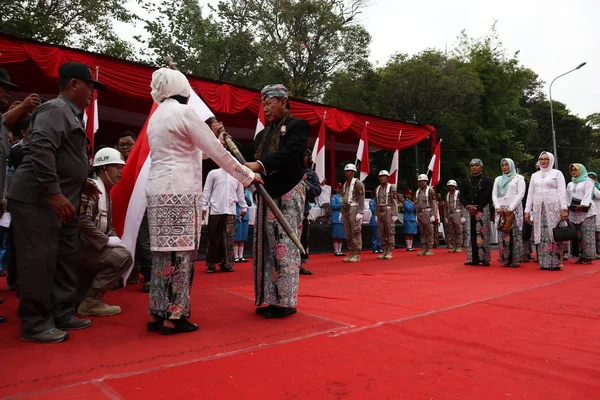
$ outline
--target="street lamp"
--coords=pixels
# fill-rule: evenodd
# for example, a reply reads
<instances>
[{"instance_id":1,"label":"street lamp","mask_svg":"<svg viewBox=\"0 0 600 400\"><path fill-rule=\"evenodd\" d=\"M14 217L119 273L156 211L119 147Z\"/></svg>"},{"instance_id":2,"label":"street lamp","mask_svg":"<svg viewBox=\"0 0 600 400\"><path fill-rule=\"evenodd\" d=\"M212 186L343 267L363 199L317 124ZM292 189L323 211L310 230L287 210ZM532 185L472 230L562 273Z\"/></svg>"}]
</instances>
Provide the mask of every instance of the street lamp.
<instances>
[{"instance_id":1,"label":"street lamp","mask_svg":"<svg viewBox=\"0 0 600 400\"><path fill-rule=\"evenodd\" d=\"M554 126L553 113L552 95L551 94L552 85L557 79L570 73L581 68L586 65L586 62L583 62L573 69L560 75L553 80L550 85L549 90L549 95L551 111L551 122L552 132L553 146L553 150L555 161L554 167L558 170L558 157L557 152L556 135Z\"/></svg>"}]
</instances>

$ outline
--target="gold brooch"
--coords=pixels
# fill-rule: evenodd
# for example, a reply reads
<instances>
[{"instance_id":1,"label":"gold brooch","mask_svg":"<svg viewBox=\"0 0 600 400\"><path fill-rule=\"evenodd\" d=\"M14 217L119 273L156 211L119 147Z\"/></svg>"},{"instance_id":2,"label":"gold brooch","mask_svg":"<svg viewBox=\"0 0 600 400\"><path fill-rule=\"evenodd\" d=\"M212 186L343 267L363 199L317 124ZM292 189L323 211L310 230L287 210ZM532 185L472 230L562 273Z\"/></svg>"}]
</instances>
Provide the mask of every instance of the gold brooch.
<instances>
[{"instance_id":1,"label":"gold brooch","mask_svg":"<svg viewBox=\"0 0 600 400\"><path fill-rule=\"evenodd\" d=\"M282 126L280 130L281 134L281 136L284 136L285 135L287 130L285 125L283 126Z\"/></svg>"}]
</instances>

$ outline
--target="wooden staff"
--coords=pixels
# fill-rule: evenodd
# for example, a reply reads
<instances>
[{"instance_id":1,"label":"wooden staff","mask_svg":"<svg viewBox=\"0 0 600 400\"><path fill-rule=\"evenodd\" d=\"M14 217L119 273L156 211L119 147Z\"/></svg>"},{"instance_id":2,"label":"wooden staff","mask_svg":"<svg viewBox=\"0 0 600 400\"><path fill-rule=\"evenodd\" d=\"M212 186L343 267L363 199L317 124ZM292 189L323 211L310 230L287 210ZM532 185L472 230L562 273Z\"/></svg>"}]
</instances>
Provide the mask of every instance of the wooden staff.
<instances>
[{"instance_id":1,"label":"wooden staff","mask_svg":"<svg viewBox=\"0 0 600 400\"><path fill-rule=\"evenodd\" d=\"M254 185L259 195L260 195L276 218L288 236L293 242L302 254L306 254L306 252L293 228L289 223L273 199L268 193L263 185L255 181ZM246 161L236 145L228 134L224 134L223 137L227 146L236 159L243 165ZM217 122L213 116L211 123ZM302 229L309 229L307 227Z\"/></svg>"},{"instance_id":2,"label":"wooden staff","mask_svg":"<svg viewBox=\"0 0 600 400\"><path fill-rule=\"evenodd\" d=\"M295 231L289 223L275 202L261 183L255 182L254 185L257 191L273 214L288 236L300 251L303 254L307 254L299 239ZM235 158L243 165L246 161L236 145L231 138L225 131L222 126L218 133L223 133L224 140L227 146ZM170 56L166 56L165 60L169 68L173 69L177 69L175 64ZM218 122L214 116L208 119L211 125Z\"/></svg>"}]
</instances>

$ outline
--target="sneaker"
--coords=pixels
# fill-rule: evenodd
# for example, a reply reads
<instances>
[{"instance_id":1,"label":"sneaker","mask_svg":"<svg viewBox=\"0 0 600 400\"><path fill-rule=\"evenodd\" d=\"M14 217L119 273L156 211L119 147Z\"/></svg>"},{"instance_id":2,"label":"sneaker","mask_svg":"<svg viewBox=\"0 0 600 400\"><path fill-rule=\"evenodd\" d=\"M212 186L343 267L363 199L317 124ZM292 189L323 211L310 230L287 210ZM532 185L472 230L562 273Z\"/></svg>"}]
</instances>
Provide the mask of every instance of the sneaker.
<instances>
[{"instance_id":1,"label":"sneaker","mask_svg":"<svg viewBox=\"0 0 600 400\"><path fill-rule=\"evenodd\" d=\"M21 341L43 343L57 343L65 341L69 338L69 334L61 330L54 328L52 328L37 334L22 334L20 338Z\"/></svg>"},{"instance_id":2,"label":"sneaker","mask_svg":"<svg viewBox=\"0 0 600 400\"><path fill-rule=\"evenodd\" d=\"M60 330L73 330L86 329L91 325L92 321L89 319L81 319L76 317L72 315L72 316L59 320L55 320L55 327Z\"/></svg>"},{"instance_id":3,"label":"sneaker","mask_svg":"<svg viewBox=\"0 0 600 400\"><path fill-rule=\"evenodd\" d=\"M77 314L84 316L110 316L117 315L121 313L121 308L118 306L111 306L103 302L102 299L86 297L83 301L79 306L77 310Z\"/></svg>"}]
</instances>

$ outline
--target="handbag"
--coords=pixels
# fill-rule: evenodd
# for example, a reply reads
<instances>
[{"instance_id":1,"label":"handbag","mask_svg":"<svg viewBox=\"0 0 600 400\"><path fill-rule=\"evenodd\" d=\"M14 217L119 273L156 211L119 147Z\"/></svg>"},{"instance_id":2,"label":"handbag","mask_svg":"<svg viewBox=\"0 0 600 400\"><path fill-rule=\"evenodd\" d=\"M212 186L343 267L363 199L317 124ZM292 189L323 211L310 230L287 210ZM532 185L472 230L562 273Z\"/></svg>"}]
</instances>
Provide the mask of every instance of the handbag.
<instances>
[{"instance_id":1,"label":"handbag","mask_svg":"<svg viewBox=\"0 0 600 400\"><path fill-rule=\"evenodd\" d=\"M554 242L564 242L573 240L577 238L576 227L567 220L567 226L560 226L561 220L553 230Z\"/></svg>"},{"instance_id":2,"label":"handbag","mask_svg":"<svg viewBox=\"0 0 600 400\"><path fill-rule=\"evenodd\" d=\"M588 206L581 208L583 209L578 210L577 207L581 205L581 200L576 198L573 198L569 207L570 212L571 211L578 212L588 212L588 211L590 207Z\"/></svg>"},{"instance_id":3,"label":"handbag","mask_svg":"<svg viewBox=\"0 0 600 400\"><path fill-rule=\"evenodd\" d=\"M505 233L510 233L511 229L512 229L514 220L514 214L512 211L504 210L500 215L498 225L498 230L499 230Z\"/></svg>"}]
</instances>

